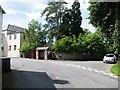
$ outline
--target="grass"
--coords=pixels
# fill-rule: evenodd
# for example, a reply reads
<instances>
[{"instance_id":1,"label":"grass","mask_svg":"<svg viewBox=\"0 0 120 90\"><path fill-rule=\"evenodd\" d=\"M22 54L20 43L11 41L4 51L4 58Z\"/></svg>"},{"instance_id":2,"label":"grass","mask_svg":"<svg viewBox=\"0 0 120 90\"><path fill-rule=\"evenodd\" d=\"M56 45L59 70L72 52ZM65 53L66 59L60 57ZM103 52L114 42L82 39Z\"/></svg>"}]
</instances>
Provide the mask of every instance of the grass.
<instances>
[{"instance_id":1,"label":"grass","mask_svg":"<svg viewBox=\"0 0 120 90\"><path fill-rule=\"evenodd\" d=\"M114 64L110 70L110 72L118 76L120 76L120 63L116 63L115 66Z\"/></svg>"}]
</instances>

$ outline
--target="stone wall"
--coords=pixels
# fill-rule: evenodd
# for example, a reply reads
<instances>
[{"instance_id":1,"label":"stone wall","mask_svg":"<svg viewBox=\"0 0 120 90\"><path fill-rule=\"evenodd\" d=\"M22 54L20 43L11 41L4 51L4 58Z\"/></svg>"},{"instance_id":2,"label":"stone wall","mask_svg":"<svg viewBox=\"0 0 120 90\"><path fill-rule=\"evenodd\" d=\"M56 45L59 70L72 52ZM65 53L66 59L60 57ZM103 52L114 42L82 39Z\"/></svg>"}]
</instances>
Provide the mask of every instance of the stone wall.
<instances>
[{"instance_id":1,"label":"stone wall","mask_svg":"<svg viewBox=\"0 0 120 90\"><path fill-rule=\"evenodd\" d=\"M61 56L62 59L67 60L82 60L80 61L89 60L102 60L104 56L105 55L91 55L85 54L71 53L60 53L55 55L58 57Z\"/></svg>"}]
</instances>

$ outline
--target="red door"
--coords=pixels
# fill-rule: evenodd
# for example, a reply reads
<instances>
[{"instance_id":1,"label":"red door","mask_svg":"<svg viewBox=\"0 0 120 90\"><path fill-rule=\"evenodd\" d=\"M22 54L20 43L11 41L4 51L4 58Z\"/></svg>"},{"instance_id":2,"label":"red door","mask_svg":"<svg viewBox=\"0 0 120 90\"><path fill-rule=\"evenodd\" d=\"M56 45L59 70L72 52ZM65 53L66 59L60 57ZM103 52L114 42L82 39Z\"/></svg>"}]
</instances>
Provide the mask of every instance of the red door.
<instances>
[{"instance_id":1,"label":"red door","mask_svg":"<svg viewBox=\"0 0 120 90\"><path fill-rule=\"evenodd\" d=\"M31 49L31 58L34 59L35 59L35 50L33 49Z\"/></svg>"}]
</instances>

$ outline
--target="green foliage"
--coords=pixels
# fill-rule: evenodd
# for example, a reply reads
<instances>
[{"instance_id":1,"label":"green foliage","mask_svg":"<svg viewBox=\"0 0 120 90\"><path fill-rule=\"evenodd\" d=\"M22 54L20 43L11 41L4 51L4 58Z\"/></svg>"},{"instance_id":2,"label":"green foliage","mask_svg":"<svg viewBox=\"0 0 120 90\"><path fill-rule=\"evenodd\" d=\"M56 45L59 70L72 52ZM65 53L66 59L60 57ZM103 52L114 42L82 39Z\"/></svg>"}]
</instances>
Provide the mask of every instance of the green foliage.
<instances>
[{"instance_id":1,"label":"green foliage","mask_svg":"<svg viewBox=\"0 0 120 90\"><path fill-rule=\"evenodd\" d=\"M104 43L102 38L101 37L98 33L99 32L94 32L96 33L93 33L89 35L88 34L85 38L86 42L86 45L88 53L93 54L98 54L96 53L101 54L99 53L103 54L101 53L106 53L106 49L105 51L106 48L105 47L106 43Z\"/></svg>"},{"instance_id":2,"label":"green foliage","mask_svg":"<svg viewBox=\"0 0 120 90\"><path fill-rule=\"evenodd\" d=\"M46 7L42 13L42 17L44 15L46 15L46 21L48 22L47 26L48 25L47 27L49 32L49 37L54 38L58 40L61 39L62 34L63 35L68 36L72 36L73 34L78 37L79 35L79 33L83 33L83 31L81 27L80 27L82 20L80 8L80 3L78 2L74 2L71 9L69 9L66 7L65 6L67 3L63 1L61 2L57 2L53 0L54 1L52 1L48 3L48 7Z\"/></svg>"},{"instance_id":3,"label":"green foliage","mask_svg":"<svg viewBox=\"0 0 120 90\"><path fill-rule=\"evenodd\" d=\"M29 43L23 43L20 49L20 52L27 52L30 48L30 47Z\"/></svg>"},{"instance_id":4,"label":"green foliage","mask_svg":"<svg viewBox=\"0 0 120 90\"><path fill-rule=\"evenodd\" d=\"M21 45L20 51L22 52L26 52L30 50L30 49L34 49L38 47L43 46L46 44L47 34L47 32L44 28L43 30L41 29L42 27L41 23L40 23L36 20L33 19L28 25L28 29L25 29L24 34L25 34L27 39L26 42Z\"/></svg>"},{"instance_id":5,"label":"green foliage","mask_svg":"<svg viewBox=\"0 0 120 90\"><path fill-rule=\"evenodd\" d=\"M113 33L112 39L114 40L113 48L114 50L115 55L116 54L120 54L120 21L117 20L117 23L115 24L116 28Z\"/></svg>"},{"instance_id":6,"label":"green foliage","mask_svg":"<svg viewBox=\"0 0 120 90\"><path fill-rule=\"evenodd\" d=\"M110 70L110 72L117 75L118 76L120 76L120 63L117 63L114 65L113 66Z\"/></svg>"},{"instance_id":7,"label":"green foliage","mask_svg":"<svg viewBox=\"0 0 120 90\"><path fill-rule=\"evenodd\" d=\"M72 6L71 13L72 18L71 21L71 33L78 37L79 35L79 33L83 33L83 31L81 27L80 28L82 20L80 8L80 3L78 2L74 2Z\"/></svg>"},{"instance_id":8,"label":"green foliage","mask_svg":"<svg viewBox=\"0 0 120 90\"><path fill-rule=\"evenodd\" d=\"M109 47L108 51L109 51L116 54L120 54L120 33L119 35L120 31L120 2L108 2L110 3L106 2L90 2L90 5L88 9L90 12L90 17L89 15L90 22L93 26L97 28L97 30L101 32L102 33L101 36L104 37L104 41L108 42L107 43L108 48Z\"/></svg>"},{"instance_id":9,"label":"green foliage","mask_svg":"<svg viewBox=\"0 0 120 90\"><path fill-rule=\"evenodd\" d=\"M55 38L53 37L58 38L60 34L59 33L59 26L61 23L61 19L64 13L65 7L64 5L67 4L65 1L61 1L63 2L59 1L58 2L54 0L53 1L49 1L48 3L48 7L46 7L42 13L42 17L44 14L46 17L47 25L49 36L49 38Z\"/></svg>"},{"instance_id":10,"label":"green foliage","mask_svg":"<svg viewBox=\"0 0 120 90\"><path fill-rule=\"evenodd\" d=\"M86 29L84 30L85 34L84 35L80 34L79 35L77 38L74 34L72 37L64 36L63 35L62 39L58 40L57 39L53 47L53 49L56 51L54 52L65 53L82 53L91 54L95 54L99 53L98 54L102 53L102 54L106 53L106 44L101 37L98 32L92 33L91 33Z\"/></svg>"},{"instance_id":11,"label":"green foliage","mask_svg":"<svg viewBox=\"0 0 120 90\"><path fill-rule=\"evenodd\" d=\"M115 25L115 29L113 33L113 37L112 35L114 42L113 47L115 51L113 52L116 54L120 55L120 7L117 3L116 6L116 14L115 18L116 16ZM119 2L119 4L120 4L120 3Z\"/></svg>"},{"instance_id":12,"label":"green foliage","mask_svg":"<svg viewBox=\"0 0 120 90\"><path fill-rule=\"evenodd\" d=\"M54 43L53 49L55 52L66 53L67 52L71 52L70 48L71 50L70 44L71 46L71 40L72 38L67 36L63 36L63 38L59 40L56 40L55 45Z\"/></svg>"},{"instance_id":13,"label":"green foliage","mask_svg":"<svg viewBox=\"0 0 120 90\"><path fill-rule=\"evenodd\" d=\"M83 31L81 27L80 28L82 20L80 8L80 3L78 2L74 2L71 9L66 9L63 16L62 21L64 21L60 24L60 28L58 29L60 29L60 33L61 35L59 36L64 35L69 36L73 36L74 35L78 37L80 33L83 33Z\"/></svg>"},{"instance_id":14,"label":"green foliage","mask_svg":"<svg viewBox=\"0 0 120 90\"><path fill-rule=\"evenodd\" d=\"M117 3L109 2L111 3L105 2L91 2L89 8L88 9L90 12L90 17L89 15L90 22L94 27L99 28L100 31L104 32L106 37L110 37L111 36L113 31L111 31L111 26L114 26L115 24L115 12L116 6L115 8L116 4Z\"/></svg>"}]
</instances>

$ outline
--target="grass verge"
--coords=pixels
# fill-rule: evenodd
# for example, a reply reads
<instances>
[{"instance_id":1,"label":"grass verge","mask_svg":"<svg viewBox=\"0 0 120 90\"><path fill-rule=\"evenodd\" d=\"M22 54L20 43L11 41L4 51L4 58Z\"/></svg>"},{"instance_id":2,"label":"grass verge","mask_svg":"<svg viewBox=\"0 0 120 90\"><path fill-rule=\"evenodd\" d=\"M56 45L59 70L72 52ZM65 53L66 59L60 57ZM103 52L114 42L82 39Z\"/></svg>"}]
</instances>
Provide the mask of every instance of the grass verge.
<instances>
[{"instance_id":1,"label":"grass verge","mask_svg":"<svg viewBox=\"0 0 120 90\"><path fill-rule=\"evenodd\" d=\"M110 72L118 76L120 76L120 63L116 63L115 66L114 64L110 70Z\"/></svg>"}]
</instances>

